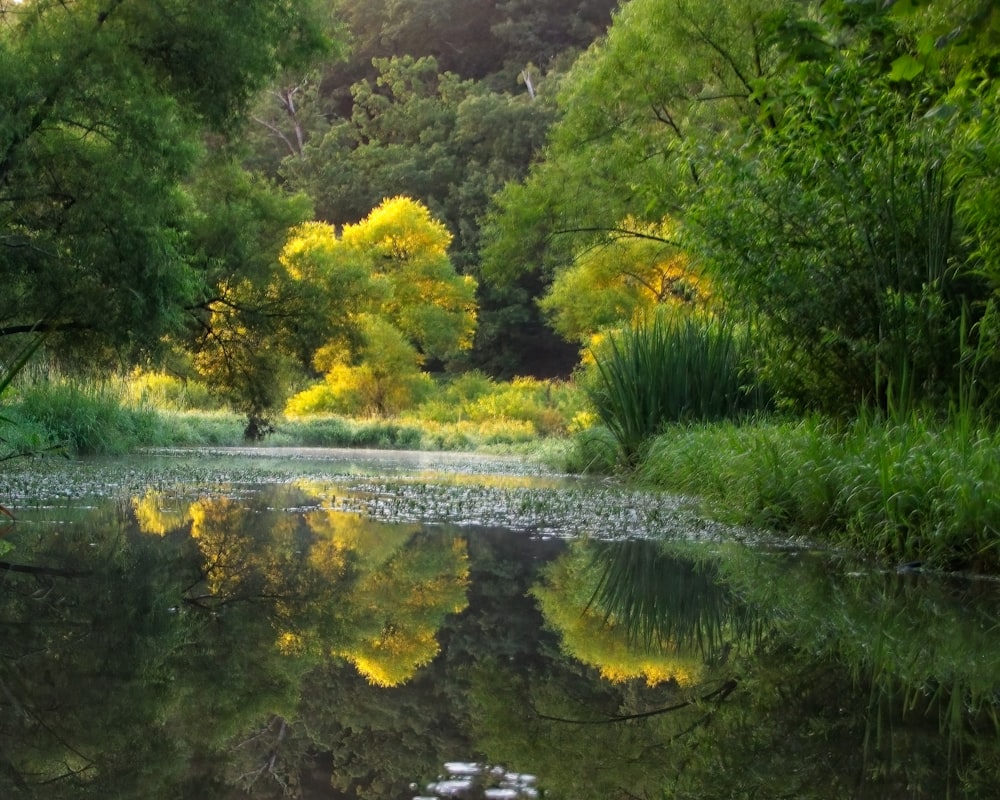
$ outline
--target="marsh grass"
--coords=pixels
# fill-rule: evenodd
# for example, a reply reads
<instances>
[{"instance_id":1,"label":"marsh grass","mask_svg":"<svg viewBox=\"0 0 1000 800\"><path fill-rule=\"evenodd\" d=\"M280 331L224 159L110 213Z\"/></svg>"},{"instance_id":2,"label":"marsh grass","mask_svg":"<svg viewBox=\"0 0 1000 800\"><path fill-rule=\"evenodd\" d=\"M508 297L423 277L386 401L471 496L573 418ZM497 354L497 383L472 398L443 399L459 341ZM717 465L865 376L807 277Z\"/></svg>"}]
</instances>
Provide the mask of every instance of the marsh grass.
<instances>
[{"instance_id":1,"label":"marsh grass","mask_svg":"<svg viewBox=\"0 0 1000 800\"><path fill-rule=\"evenodd\" d=\"M120 388L111 384L93 384L61 379L20 388L10 399L6 411L19 442L28 443L26 450L46 451L59 450L80 455L106 455L126 453L143 444L155 442L160 436L160 423L153 409L122 402Z\"/></svg>"},{"instance_id":2,"label":"marsh grass","mask_svg":"<svg viewBox=\"0 0 1000 800\"><path fill-rule=\"evenodd\" d=\"M652 442L637 475L647 484L699 495L708 506L732 521L816 535L863 552L904 560L921 560L942 568L999 568L1000 557L1000 435L960 417L941 423L912 418L897 422L873 415L865 415L851 423L840 425L816 417L794 422L759 422L753 425L674 426Z\"/></svg>"},{"instance_id":3,"label":"marsh grass","mask_svg":"<svg viewBox=\"0 0 1000 800\"><path fill-rule=\"evenodd\" d=\"M675 318L658 315L609 337L594 353L596 376L589 393L600 419L617 441L622 461L629 467L635 464L644 445L668 423L738 418L760 407L765 401L754 380L746 377L749 360L747 339L732 326L722 322L692 317Z\"/></svg>"}]
</instances>

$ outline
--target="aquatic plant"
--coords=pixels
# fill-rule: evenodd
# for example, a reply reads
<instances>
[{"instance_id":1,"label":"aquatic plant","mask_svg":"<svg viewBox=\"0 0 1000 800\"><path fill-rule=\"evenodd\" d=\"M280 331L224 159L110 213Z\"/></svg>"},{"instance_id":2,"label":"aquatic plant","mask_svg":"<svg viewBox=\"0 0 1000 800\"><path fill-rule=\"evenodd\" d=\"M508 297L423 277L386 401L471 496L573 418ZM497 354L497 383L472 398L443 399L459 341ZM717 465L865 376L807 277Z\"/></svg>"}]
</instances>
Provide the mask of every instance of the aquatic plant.
<instances>
[{"instance_id":1,"label":"aquatic plant","mask_svg":"<svg viewBox=\"0 0 1000 800\"><path fill-rule=\"evenodd\" d=\"M677 318L655 315L610 336L594 353L596 376L588 392L601 420L617 441L621 459L628 468L636 465L641 448L668 423L738 418L764 406L762 392L748 373L749 350L747 337L733 326L719 320L696 317Z\"/></svg>"}]
</instances>

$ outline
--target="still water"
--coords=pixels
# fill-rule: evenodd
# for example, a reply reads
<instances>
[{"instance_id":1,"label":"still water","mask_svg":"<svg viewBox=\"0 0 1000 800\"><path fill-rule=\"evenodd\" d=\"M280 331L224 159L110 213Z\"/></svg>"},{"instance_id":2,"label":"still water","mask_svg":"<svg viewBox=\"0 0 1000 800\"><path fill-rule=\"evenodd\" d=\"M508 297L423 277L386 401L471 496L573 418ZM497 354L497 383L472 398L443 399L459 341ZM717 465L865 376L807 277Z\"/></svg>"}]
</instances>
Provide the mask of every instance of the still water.
<instances>
[{"instance_id":1,"label":"still water","mask_svg":"<svg viewBox=\"0 0 1000 800\"><path fill-rule=\"evenodd\" d=\"M393 800L442 797L580 800L691 798L1000 797L1000 593L994 580L858 563L840 554L705 522L684 499L546 473L518 461L454 455L325 451L228 450L168 453L117 461L7 463L0 475L0 501L17 519L0 519L0 798L311 798Z\"/></svg>"}]
</instances>

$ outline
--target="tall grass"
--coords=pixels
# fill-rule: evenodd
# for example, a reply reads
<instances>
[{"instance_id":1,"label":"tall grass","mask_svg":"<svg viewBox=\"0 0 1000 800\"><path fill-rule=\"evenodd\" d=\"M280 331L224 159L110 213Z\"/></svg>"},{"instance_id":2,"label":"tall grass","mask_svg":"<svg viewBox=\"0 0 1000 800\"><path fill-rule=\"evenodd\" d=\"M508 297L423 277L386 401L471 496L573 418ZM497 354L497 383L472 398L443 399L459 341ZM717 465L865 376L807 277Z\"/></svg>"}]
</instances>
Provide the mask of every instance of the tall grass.
<instances>
[{"instance_id":1,"label":"tall grass","mask_svg":"<svg viewBox=\"0 0 1000 800\"><path fill-rule=\"evenodd\" d=\"M945 568L1000 569L1000 434L985 428L971 427L963 417L942 423L913 418L897 422L870 414L843 425L816 417L794 422L762 422L752 426L727 425L674 427L653 440L637 475L648 484L699 495L713 511L733 521L815 535L859 551L901 560L920 560Z\"/></svg>"},{"instance_id":2,"label":"tall grass","mask_svg":"<svg viewBox=\"0 0 1000 800\"><path fill-rule=\"evenodd\" d=\"M748 357L747 339L732 326L715 320L692 317L679 318L656 315L649 320L629 327L609 337L595 353L596 378L589 392L599 417L617 441L622 461L629 466L635 465L644 444L667 423L696 420L715 420L739 417L762 406L762 394L747 373Z\"/></svg>"},{"instance_id":3,"label":"tall grass","mask_svg":"<svg viewBox=\"0 0 1000 800\"><path fill-rule=\"evenodd\" d=\"M141 445L156 442L159 437L160 423L156 413L149 408L123 403L120 389L109 384L87 384L66 380L32 384L19 390L6 409L14 429L20 431L20 436L30 435L39 450L61 449L77 455L111 454L125 453Z\"/></svg>"}]
</instances>

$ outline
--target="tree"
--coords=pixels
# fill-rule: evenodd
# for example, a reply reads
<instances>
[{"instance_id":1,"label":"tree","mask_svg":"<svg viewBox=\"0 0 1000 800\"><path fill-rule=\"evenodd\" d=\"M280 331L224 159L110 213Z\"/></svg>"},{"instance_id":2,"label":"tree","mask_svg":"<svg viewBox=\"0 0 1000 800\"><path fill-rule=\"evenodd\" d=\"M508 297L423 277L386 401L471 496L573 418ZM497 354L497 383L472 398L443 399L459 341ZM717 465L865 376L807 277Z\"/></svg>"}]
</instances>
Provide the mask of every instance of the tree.
<instances>
[{"instance_id":1,"label":"tree","mask_svg":"<svg viewBox=\"0 0 1000 800\"><path fill-rule=\"evenodd\" d=\"M526 93L494 92L483 85L441 70L435 58L392 57L375 59L376 75L352 86L353 105L348 116L336 120L323 137L312 137L301 158L287 158L281 170L289 185L307 193L315 202L318 218L338 226L358 219L386 197L403 194L423 203L455 235L448 252L458 273L479 276L479 226L492 194L507 182L522 177L542 143L554 112L542 91L534 102ZM479 283L481 322L473 348L462 356L462 364L488 368L491 373L508 376L528 369L545 372L547 356L556 355L555 373L563 371L567 360L550 332L546 329L533 302L534 286L498 288ZM535 357L529 366L527 353Z\"/></svg>"},{"instance_id":2,"label":"tree","mask_svg":"<svg viewBox=\"0 0 1000 800\"><path fill-rule=\"evenodd\" d=\"M629 215L648 223L670 215L684 227L683 248L711 280L729 314L739 315L758 340L766 376L788 403L848 413L863 402L903 409L917 402L945 406L963 384L971 387L968 368L996 338L981 264L970 263L969 248L990 237L992 212L964 187L990 187L988 150L966 138L969 153L958 159L955 146L962 134L991 136L981 113L991 93L995 48L988 42L997 22L992 6L948 7L938 4L828 2L816 7L777 0L714 4L636 0L623 8L603 42L578 60L560 90L559 103L565 114L552 130L544 159L523 182L501 191L487 223L484 275L505 282L531 268L545 285L570 268L578 254L620 235L618 221ZM976 222L976 241L963 236L963 213Z\"/></svg>"},{"instance_id":3,"label":"tree","mask_svg":"<svg viewBox=\"0 0 1000 800\"><path fill-rule=\"evenodd\" d=\"M849 414L862 402L904 411L916 404L944 407L957 395L971 330L989 290L972 274L957 205L955 141L963 116L946 109L953 64L931 74L905 73L900 68L922 27L888 9L846 5L810 32L828 46L805 54L796 45L800 33L777 42L798 67L780 84L772 81L765 90L772 100L767 120L758 122L746 146L738 153L722 154L688 216L711 272L727 285L730 305L755 318L769 341L763 354L765 373L786 397L808 407Z\"/></svg>"},{"instance_id":4,"label":"tree","mask_svg":"<svg viewBox=\"0 0 1000 800\"><path fill-rule=\"evenodd\" d=\"M3 8L0 21L0 275L6 289L0 316L0 335L11 336L30 330L51 332L47 344L59 353L86 352L92 356L108 346L123 354L156 347L163 333L181 328L185 309L196 304L205 277L192 264L186 225L189 206L182 185L203 159L205 134L231 131L250 98L282 64L300 65L325 46L319 9L308 2L233 4L176 0L150 5L114 0L109 3L87 0L71 4L35 0Z\"/></svg>"},{"instance_id":5,"label":"tree","mask_svg":"<svg viewBox=\"0 0 1000 800\"><path fill-rule=\"evenodd\" d=\"M315 294L301 291L302 286L286 280L278 258L290 228L309 218L312 209L304 196L289 196L266 181L245 172L232 162L221 157L213 163L203 165L195 179L187 186L192 206L187 222L192 262L204 281L190 306L187 327L173 338L176 346L192 354L195 370L214 392L247 417L247 439L259 439L269 431L269 418L284 402L290 384L310 357L317 333L310 323Z\"/></svg>"},{"instance_id":6,"label":"tree","mask_svg":"<svg viewBox=\"0 0 1000 800\"><path fill-rule=\"evenodd\" d=\"M750 2L705 3L682 0L639 0L622 6L606 36L578 59L559 87L557 103L563 114L551 132L543 157L524 182L511 184L496 196L484 229L483 270L486 278L506 283L528 269L539 273L546 283L578 253L607 234L621 235L618 223L630 215L643 222L656 222L670 215L683 224L686 202L716 150L740 146L742 121L756 116L765 99L757 92L760 80L780 70L780 61L766 37L776 15L797 5L781 0L754 0Z\"/></svg>"},{"instance_id":7,"label":"tree","mask_svg":"<svg viewBox=\"0 0 1000 800\"><path fill-rule=\"evenodd\" d=\"M281 256L291 281L316 294L322 344L313 353L313 365L329 374L328 384L361 393L367 407L379 414L399 407L399 400L409 394L419 376L417 368L428 359L446 360L471 345L476 319L475 282L469 277L456 274L446 252L452 237L423 205L403 196L384 201L359 223L344 226L338 238L335 227L324 223L309 223L294 230ZM315 407L316 392L293 402L292 407Z\"/></svg>"},{"instance_id":8,"label":"tree","mask_svg":"<svg viewBox=\"0 0 1000 800\"><path fill-rule=\"evenodd\" d=\"M553 327L566 338L586 344L601 331L633 322L655 308L662 306L682 312L706 304L708 297L707 285L692 270L689 257L679 246L676 226L667 221L657 225L644 225L628 218L620 226L621 236L612 236L606 244L589 249L576 258L574 264L558 273L539 306L550 316Z\"/></svg>"}]
</instances>

